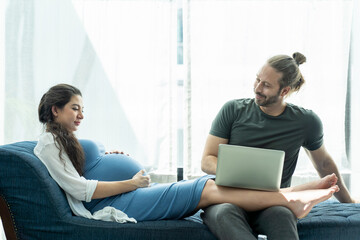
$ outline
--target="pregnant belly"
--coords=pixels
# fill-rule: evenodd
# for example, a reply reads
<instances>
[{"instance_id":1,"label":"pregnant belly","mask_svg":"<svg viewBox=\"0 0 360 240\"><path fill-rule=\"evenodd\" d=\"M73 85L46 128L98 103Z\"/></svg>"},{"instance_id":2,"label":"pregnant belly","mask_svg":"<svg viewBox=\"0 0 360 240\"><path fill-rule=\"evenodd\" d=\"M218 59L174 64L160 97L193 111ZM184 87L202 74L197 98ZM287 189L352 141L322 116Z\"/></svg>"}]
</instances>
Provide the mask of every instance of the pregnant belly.
<instances>
[{"instance_id":1,"label":"pregnant belly","mask_svg":"<svg viewBox=\"0 0 360 240\"><path fill-rule=\"evenodd\" d=\"M130 157L126 155L120 154L108 154L106 155L102 155L97 158L96 164L90 168L85 166L85 170L84 177L87 179L91 179L103 181L120 181L130 179L139 171L144 168L142 165Z\"/></svg>"}]
</instances>

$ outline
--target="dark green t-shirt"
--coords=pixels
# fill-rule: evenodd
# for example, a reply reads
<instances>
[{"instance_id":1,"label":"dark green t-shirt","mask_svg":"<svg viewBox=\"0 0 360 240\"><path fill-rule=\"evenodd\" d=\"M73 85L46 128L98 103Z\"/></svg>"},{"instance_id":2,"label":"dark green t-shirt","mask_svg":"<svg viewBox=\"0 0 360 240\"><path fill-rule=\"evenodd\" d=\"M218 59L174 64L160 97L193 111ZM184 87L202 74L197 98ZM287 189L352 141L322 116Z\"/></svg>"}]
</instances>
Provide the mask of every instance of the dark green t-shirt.
<instances>
[{"instance_id":1,"label":"dark green t-shirt","mask_svg":"<svg viewBox=\"0 0 360 240\"><path fill-rule=\"evenodd\" d=\"M210 134L219 137L224 138L229 140L229 144L280 150L285 151L285 159L284 163L281 187L289 187L291 183L291 178L295 169L299 153L300 147L302 146L309 150L315 150L321 147L323 143L323 130L321 121L315 113L309 110L288 103L283 113L276 117L265 114L255 102L254 99L236 99L228 102L223 106L213 122L211 127Z\"/></svg>"}]
</instances>

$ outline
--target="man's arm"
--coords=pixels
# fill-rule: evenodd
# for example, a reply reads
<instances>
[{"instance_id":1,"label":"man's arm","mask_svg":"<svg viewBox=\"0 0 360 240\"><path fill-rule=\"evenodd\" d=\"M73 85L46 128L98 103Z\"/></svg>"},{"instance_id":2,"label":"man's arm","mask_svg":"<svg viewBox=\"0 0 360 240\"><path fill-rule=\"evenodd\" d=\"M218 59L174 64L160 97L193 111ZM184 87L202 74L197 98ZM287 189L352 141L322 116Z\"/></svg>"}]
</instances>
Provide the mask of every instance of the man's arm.
<instances>
[{"instance_id":1,"label":"man's arm","mask_svg":"<svg viewBox=\"0 0 360 240\"><path fill-rule=\"evenodd\" d=\"M320 177L323 177L329 174L335 173L338 178L338 180L337 184L340 188L340 191L334 194L335 196L340 202L345 203L354 203L355 201L356 200L352 199L348 190L334 161L323 145L318 149L313 151L310 151L306 149L305 150L307 154L310 158L312 162Z\"/></svg>"},{"instance_id":2,"label":"man's arm","mask_svg":"<svg viewBox=\"0 0 360 240\"><path fill-rule=\"evenodd\" d=\"M208 174L216 174L217 160L218 152L218 148L219 144L226 144L228 143L228 139L217 137L213 135L209 134L207 138L205 146L201 163L201 170Z\"/></svg>"}]
</instances>

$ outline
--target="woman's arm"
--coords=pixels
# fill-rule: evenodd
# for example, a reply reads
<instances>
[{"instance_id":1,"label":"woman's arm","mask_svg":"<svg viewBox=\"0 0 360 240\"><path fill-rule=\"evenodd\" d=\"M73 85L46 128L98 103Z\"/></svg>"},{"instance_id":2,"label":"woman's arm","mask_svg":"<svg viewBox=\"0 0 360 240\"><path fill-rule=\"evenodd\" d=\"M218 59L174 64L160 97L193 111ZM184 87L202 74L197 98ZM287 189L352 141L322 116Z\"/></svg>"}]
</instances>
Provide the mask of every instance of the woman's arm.
<instances>
[{"instance_id":1,"label":"woman's arm","mask_svg":"<svg viewBox=\"0 0 360 240\"><path fill-rule=\"evenodd\" d=\"M62 155L62 161L59 157L59 150L55 144L52 135L47 134L41 137L38 144L34 150L35 155L44 163L51 176L63 190L77 200L90 202L97 185L98 180L88 180L83 177L81 177L74 167L67 155L63 150Z\"/></svg>"},{"instance_id":2,"label":"woman's arm","mask_svg":"<svg viewBox=\"0 0 360 240\"><path fill-rule=\"evenodd\" d=\"M148 187L150 183L150 177L148 176L144 176L144 170L140 170L132 179L121 181L113 181L109 182L99 181L95 190L92 196L92 199L104 198L132 191L138 189L136 188Z\"/></svg>"},{"instance_id":3,"label":"woman's arm","mask_svg":"<svg viewBox=\"0 0 360 240\"><path fill-rule=\"evenodd\" d=\"M63 160L60 160L59 155L59 150L56 146L52 136L50 135L42 137L44 138L48 137L50 139L43 139L44 145L38 148L36 146L34 152L45 165L52 177L63 190L77 200L89 202L91 199L102 198L134 190L140 187L145 187L149 186L150 178L147 176L143 176L143 171L138 172L133 178L125 181L104 182L100 182L96 180L89 180L79 175L65 152L63 150L62 156Z\"/></svg>"}]
</instances>

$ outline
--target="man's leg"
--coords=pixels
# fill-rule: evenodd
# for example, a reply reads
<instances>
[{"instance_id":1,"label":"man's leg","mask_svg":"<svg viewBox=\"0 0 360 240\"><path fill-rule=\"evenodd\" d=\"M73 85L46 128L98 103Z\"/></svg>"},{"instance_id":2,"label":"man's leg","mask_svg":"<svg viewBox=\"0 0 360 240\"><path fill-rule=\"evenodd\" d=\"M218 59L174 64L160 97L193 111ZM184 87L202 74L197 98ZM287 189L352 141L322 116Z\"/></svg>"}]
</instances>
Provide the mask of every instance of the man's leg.
<instances>
[{"instance_id":1,"label":"man's leg","mask_svg":"<svg viewBox=\"0 0 360 240\"><path fill-rule=\"evenodd\" d=\"M220 204L211 206L206 208L202 214L202 218L204 222L209 228L212 233L220 240L237 240L235 239L244 240L256 240L256 239L250 226L249 226L247 213L242 209L235 205L227 203L223 203L225 204Z\"/></svg>"},{"instance_id":2,"label":"man's leg","mask_svg":"<svg viewBox=\"0 0 360 240\"><path fill-rule=\"evenodd\" d=\"M258 212L250 213L250 218L251 224L254 230L258 233L267 235L268 239L273 240L299 240L297 229L297 219L295 216L288 208L280 206L274 206Z\"/></svg>"}]
</instances>

